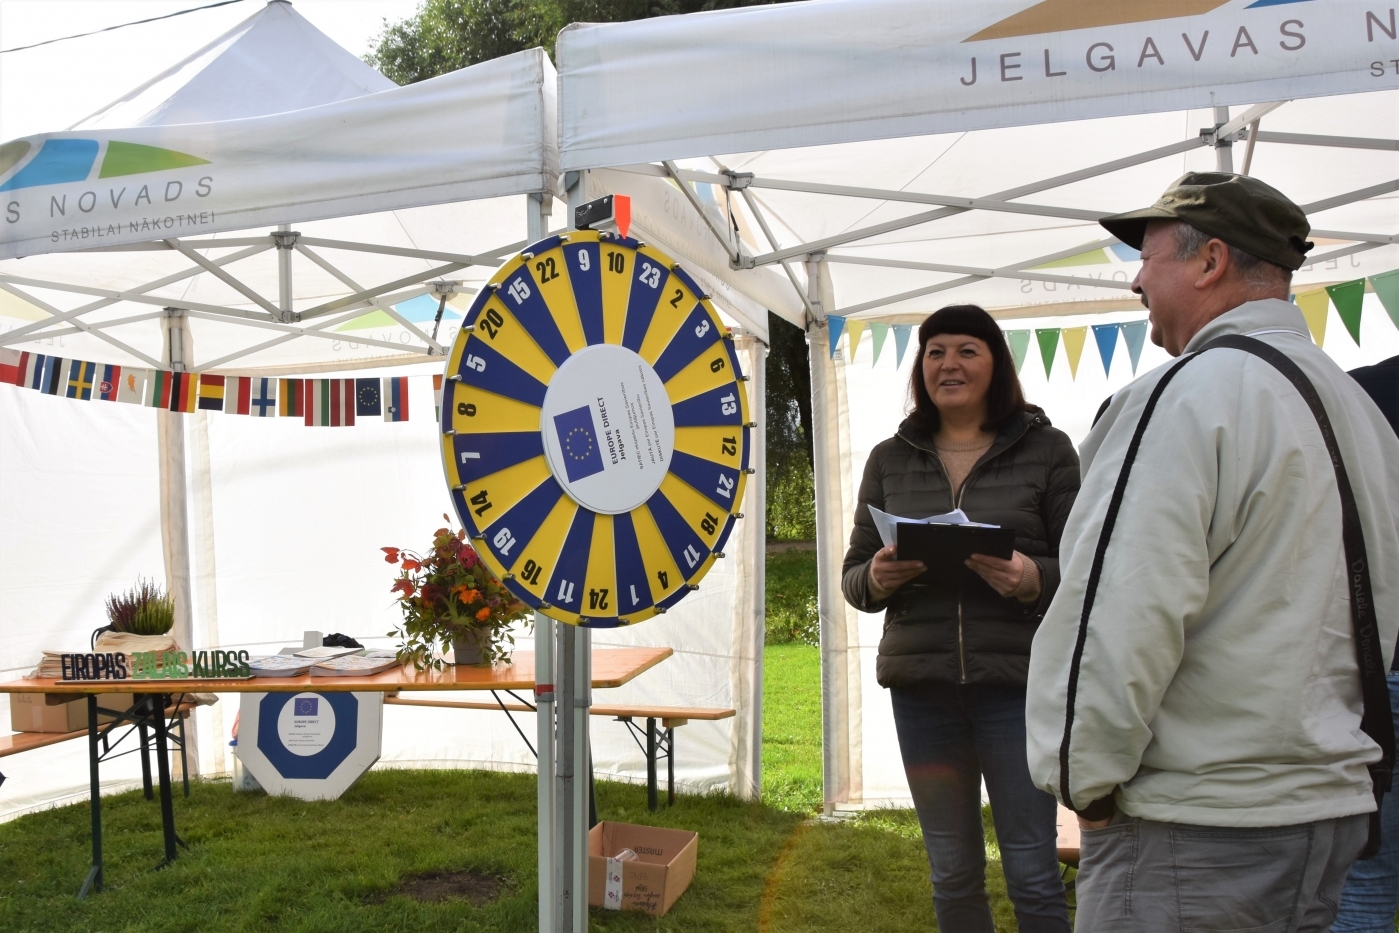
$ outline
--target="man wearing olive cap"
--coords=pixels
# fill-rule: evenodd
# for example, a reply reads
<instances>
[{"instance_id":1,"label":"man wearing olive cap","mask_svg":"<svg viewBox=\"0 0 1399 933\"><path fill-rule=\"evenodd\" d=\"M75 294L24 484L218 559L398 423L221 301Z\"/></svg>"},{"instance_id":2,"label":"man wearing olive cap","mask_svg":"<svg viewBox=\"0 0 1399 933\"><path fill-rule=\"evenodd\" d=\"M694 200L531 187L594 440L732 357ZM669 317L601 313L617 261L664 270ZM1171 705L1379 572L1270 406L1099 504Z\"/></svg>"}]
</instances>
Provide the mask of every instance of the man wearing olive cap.
<instances>
[{"instance_id":1,"label":"man wearing olive cap","mask_svg":"<svg viewBox=\"0 0 1399 933\"><path fill-rule=\"evenodd\" d=\"M1394 745L1386 694L1374 716L1363 698L1389 663L1399 628L1399 443L1371 399L1309 339L1305 319L1289 299L1291 273L1304 264L1309 226L1303 211L1279 192L1252 177L1194 172L1179 179L1152 207L1103 219L1109 232L1141 251L1141 270L1132 286L1149 309L1152 340L1181 360L1140 377L1109 400L1081 448L1083 483L1060 544L1062 583L1033 641L1027 699L1028 755L1034 781L1078 813L1082 830L1077 929L1123 931L1209 930L1324 931L1330 926L1347 870L1366 845L1380 777L1369 772ZM1341 486L1317 417L1299 385L1297 369L1328 419L1355 505L1344 525ZM1357 537L1369 574L1352 573Z\"/></svg>"}]
</instances>

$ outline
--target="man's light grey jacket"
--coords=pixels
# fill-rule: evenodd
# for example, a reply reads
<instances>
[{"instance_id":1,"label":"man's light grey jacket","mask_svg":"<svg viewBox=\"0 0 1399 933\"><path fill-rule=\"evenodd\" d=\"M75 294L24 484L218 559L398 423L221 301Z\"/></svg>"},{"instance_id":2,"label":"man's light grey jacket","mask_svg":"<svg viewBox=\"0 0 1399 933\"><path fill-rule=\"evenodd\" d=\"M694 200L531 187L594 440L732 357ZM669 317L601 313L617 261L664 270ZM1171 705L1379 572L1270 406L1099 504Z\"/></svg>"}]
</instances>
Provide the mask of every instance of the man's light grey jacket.
<instances>
[{"instance_id":1,"label":"man's light grey jacket","mask_svg":"<svg viewBox=\"0 0 1399 933\"><path fill-rule=\"evenodd\" d=\"M1294 386L1266 362L1242 351L1220 348L1190 361L1164 390L1144 435L1109 545L1090 618L1075 691L1067 760L1073 808L1112 794L1123 813L1151 820L1219 826L1281 826L1368 812L1375 806L1366 764L1379 759L1379 748L1360 730L1361 696L1342 544L1340 500L1333 469L1314 418ZM1371 400L1310 338L1301 312L1285 300L1249 302L1215 319L1190 341L1186 354L1223 334L1249 334L1288 354L1313 381L1333 424L1361 516L1386 667L1399 632L1399 440ZM1162 366L1118 392L1080 449L1084 482L1061 541L1062 583L1032 643L1027 702L1028 762L1036 784L1058 796L1072 661L1092 562L1111 495L1148 396L1170 366Z\"/></svg>"}]
</instances>

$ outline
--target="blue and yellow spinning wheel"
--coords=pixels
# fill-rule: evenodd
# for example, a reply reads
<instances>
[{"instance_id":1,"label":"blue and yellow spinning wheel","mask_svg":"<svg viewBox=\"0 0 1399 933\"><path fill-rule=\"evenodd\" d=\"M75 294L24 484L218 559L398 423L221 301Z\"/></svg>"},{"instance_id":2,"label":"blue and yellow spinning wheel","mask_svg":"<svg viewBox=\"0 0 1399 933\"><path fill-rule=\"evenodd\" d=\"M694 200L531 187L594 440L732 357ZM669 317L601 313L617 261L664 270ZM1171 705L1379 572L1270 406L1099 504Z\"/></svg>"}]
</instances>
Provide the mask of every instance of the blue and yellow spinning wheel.
<instances>
[{"instance_id":1,"label":"blue and yellow spinning wheel","mask_svg":"<svg viewBox=\"0 0 1399 933\"><path fill-rule=\"evenodd\" d=\"M504 265L477 297L449 354L442 406L443 457L454 507L486 564L520 599L557 620L593 627L627 625L646 619L678 603L710 569L738 518L749 466L749 408L732 337L696 283L667 256L641 242L608 233L580 231L544 239Z\"/></svg>"}]
</instances>

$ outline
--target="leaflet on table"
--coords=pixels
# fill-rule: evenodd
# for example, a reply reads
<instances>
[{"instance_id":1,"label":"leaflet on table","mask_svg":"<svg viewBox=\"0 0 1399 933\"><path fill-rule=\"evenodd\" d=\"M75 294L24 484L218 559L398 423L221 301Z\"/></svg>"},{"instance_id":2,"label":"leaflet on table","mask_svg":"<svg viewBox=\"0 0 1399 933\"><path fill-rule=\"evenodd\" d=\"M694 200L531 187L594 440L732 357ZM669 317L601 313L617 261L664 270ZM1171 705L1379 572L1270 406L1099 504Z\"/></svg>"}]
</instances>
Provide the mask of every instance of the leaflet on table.
<instances>
[{"instance_id":1,"label":"leaflet on table","mask_svg":"<svg viewBox=\"0 0 1399 933\"><path fill-rule=\"evenodd\" d=\"M999 528L999 525L972 522L961 509L956 509L951 512L919 519L903 517L890 514L867 504L867 509L884 545L895 546L897 541L896 525L900 523L923 524L959 525L983 528Z\"/></svg>"},{"instance_id":2,"label":"leaflet on table","mask_svg":"<svg viewBox=\"0 0 1399 933\"><path fill-rule=\"evenodd\" d=\"M396 658L353 656L342 656L317 663L310 670L311 676L369 676L399 666Z\"/></svg>"},{"instance_id":3,"label":"leaflet on table","mask_svg":"<svg viewBox=\"0 0 1399 933\"><path fill-rule=\"evenodd\" d=\"M317 662L313 659L301 658L290 655L257 656L249 660L249 666L254 677L287 677L296 676L306 673Z\"/></svg>"},{"instance_id":4,"label":"leaflet on table","mask_svg":"<svg viewBox=\"0 0 1399 933\"><path fill-rule=\"evenodd\" d=\"M326 646L303 649L294 652L294 656L301 658L309 658L315 660L328 659L358 653L361 649L353 648Z\"/></svg>"}]
</instances>

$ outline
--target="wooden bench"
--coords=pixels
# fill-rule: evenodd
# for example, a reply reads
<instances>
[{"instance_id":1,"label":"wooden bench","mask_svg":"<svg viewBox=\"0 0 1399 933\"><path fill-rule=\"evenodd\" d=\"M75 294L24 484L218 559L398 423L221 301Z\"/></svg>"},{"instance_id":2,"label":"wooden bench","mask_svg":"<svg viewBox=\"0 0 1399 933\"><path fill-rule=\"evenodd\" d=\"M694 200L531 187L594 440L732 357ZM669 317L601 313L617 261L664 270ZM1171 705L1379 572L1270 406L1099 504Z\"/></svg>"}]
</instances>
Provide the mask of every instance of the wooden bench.
<instances>
[{"instance_id":1,"label":"wooden bench","mask_svg":"<svg viewBox=\"0 0 1399 933\"><path fill-rule=\"evenodd\" d=\"M590 715L610 717L625 723L646 758L647 768L648 808L654 811L658 806L658 787L657 770L658 760L663 757L667 760L668 804L674 804L674 729L693 721L715 721L733 717L734 709L602 704L590 707ZM536 712L535 707L515 697L515 702L507 702L497 698L495 702L479 701L445 701L410 699L397 696L387 696L384 703L393 705L503 711L508 715L513 712ZM533 753L535 749L516 724L517 729ZM635 723L635 719L646 719L645 730Z\"/></svg>"},{"instance_id":2,"label":"wooden bench","mask_svg":"<svg viewBox=\"0 0 1399 933\"><path fill-rule=\"evenodd\" d=\"M0 737L0 758L88 736L88 729L62 733L38 732L19 732ZM167 707L168 719L179 719L179 738L174 741L180 746L182 766L186 763L184 748L184 737L183 720L188 718L195 705L191 703L181 703L173 708ZM141 737L142 741L143 785L147 799L152 799L152 792L146 736L143 729ZM185 797L189 794L187 767L183 767ZM113 727L119 726L121 721L103 725ZM4 775L0 772L0 783L4 782ZM67 702L70 698L65 697L62 701Z\"/></svg>"}]
</instances>

